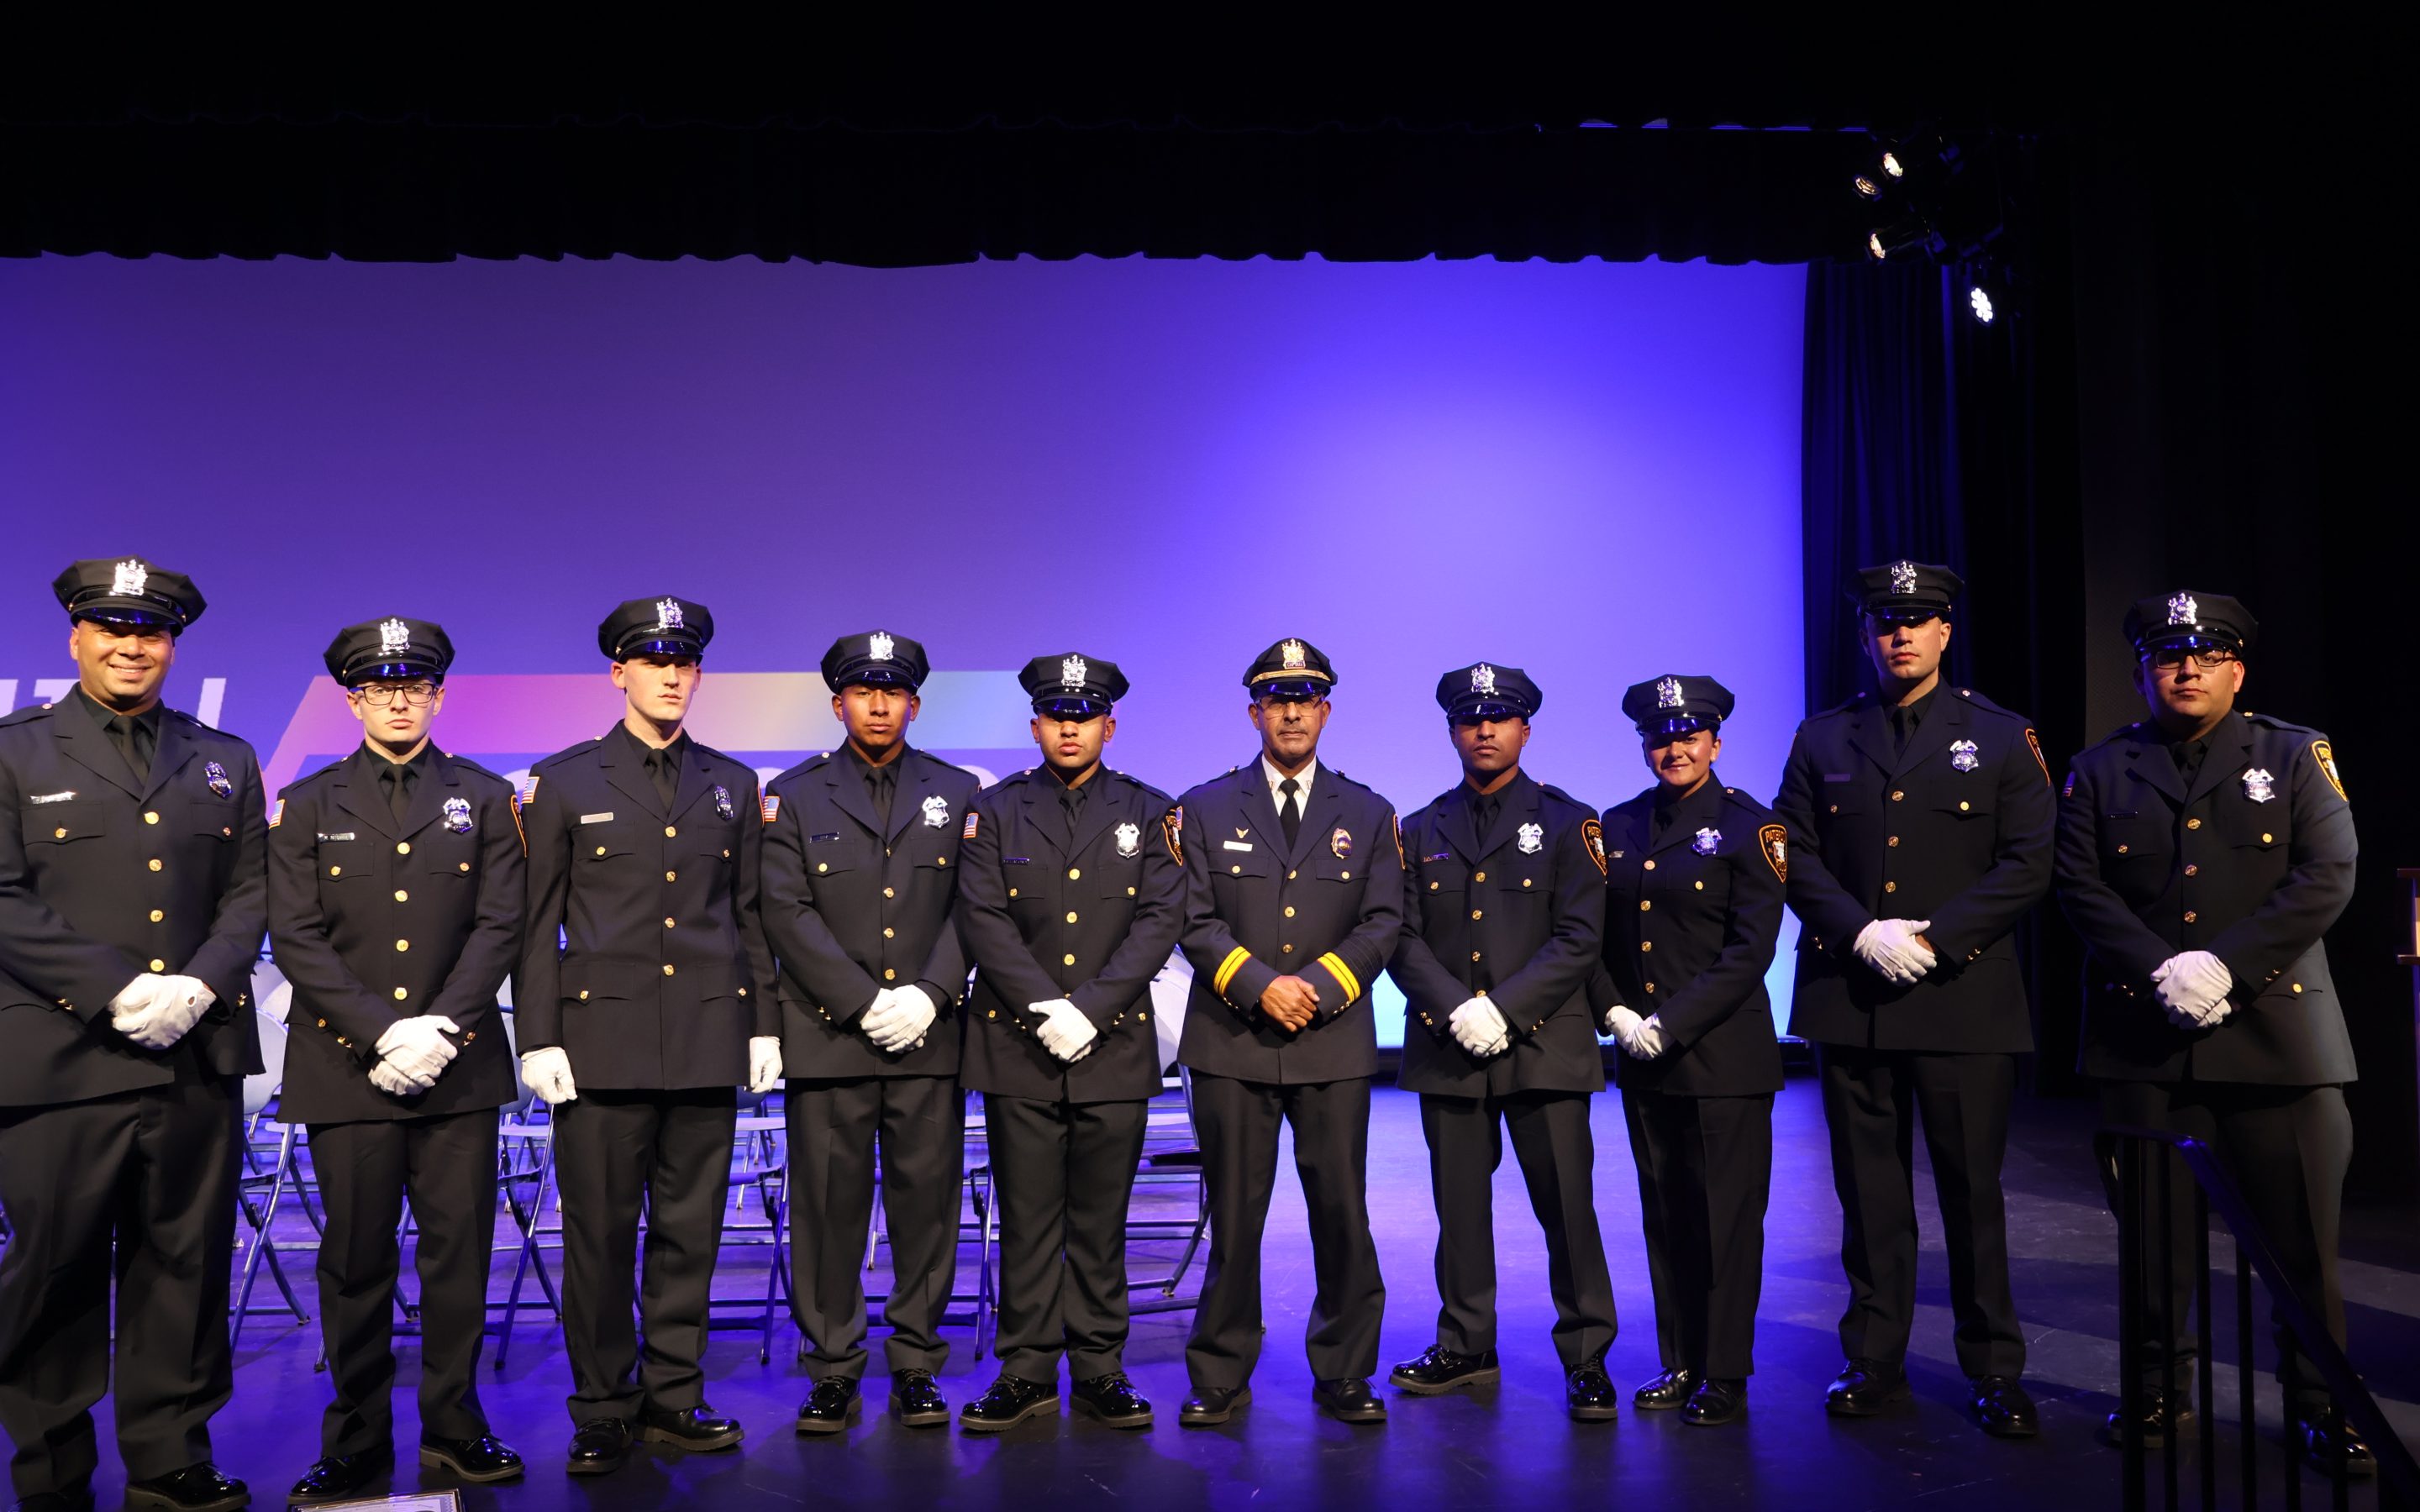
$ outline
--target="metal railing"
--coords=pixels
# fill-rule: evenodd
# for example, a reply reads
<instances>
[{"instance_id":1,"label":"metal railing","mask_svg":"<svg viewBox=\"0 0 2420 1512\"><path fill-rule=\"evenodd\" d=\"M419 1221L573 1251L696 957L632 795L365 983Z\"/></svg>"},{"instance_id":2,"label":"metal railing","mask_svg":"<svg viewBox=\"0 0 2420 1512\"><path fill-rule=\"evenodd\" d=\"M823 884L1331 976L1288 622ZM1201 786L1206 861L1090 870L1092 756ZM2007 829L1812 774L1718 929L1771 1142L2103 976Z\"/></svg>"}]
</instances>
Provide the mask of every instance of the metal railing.
<instances>
[{"instance_id":1,"label":"metal railing","mask_svg":"<svg viewBox=\"0 0 2420 1512\"><path fill-rule=\"evenodd\" d=\"M2282 1484L2283 1506L2294 1512L2302 1506L2304 1453L2296 1434L2302 1381L2296 1356L2307 1358L2344 1419L2366 1440L2376 1458L2379 1505L2394 1509L2420 1506L2420 1470L2312 1304L2289 1282L2278 1256L2215 1153L2202 1141L2165 1131L2114 1126L2096 1136L2097 1155L2117 1169L2119 1242L2120 1422L2124 1507L2131 1512L2149 1507L2145 1351L2150 1346L2163 1350L2162 1389L2168 1395L2168 1417L2160 1450L2161 1504L2169 1512L2182 1505L2180 1416L2175 1376L2180 1325L2172 1300L2178 1165L2192 1176L2195 1350L2193 1395L2202 1428L2197 1436L2198 1506L2216 1512L2219 1486L2210 1218L2213 1210L2225 1220L2236 1245L2235 1324L2240 1343L2236 1384L2238 1505L2247 1511L2259 1504L2254 1279L2256 1273L2271 1297L2273 1317L2294 1347L2280 1349L2286 1441ZM2328 1472L2333 1506L2348 1508L2356 1481L2340 1462Z\"/></svg>"}]
</instances>

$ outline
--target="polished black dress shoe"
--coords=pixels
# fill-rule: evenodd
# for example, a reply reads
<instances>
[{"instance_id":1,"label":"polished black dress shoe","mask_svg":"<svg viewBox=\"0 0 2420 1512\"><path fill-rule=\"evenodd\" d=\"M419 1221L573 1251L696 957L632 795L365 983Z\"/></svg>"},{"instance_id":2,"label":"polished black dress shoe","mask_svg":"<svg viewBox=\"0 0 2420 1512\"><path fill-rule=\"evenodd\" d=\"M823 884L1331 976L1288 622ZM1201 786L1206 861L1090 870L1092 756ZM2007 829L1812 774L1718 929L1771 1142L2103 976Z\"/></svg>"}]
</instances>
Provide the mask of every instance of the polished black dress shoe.
<instances>
[{"instance_id":1,"label":"polished black dress shoe","mask_svg":"<svg viewBox=\"0 0 2420 1512\"><path fill-rule=\"evenodd\" d=\"M125 1494L126 1506L147 1512L236 1512L251 1504L247 1485L222 1473L213 1464L205 1461L159 1477L128 1483Z\"/></svg>"},{"instance_id":2,"label":"polished black dress shoe","mask_svg":"<svg viewBox=\"0 0 2420 1512\"><path fill-rule=\"evenodd\" d=\"M717 1415L709 1405L703 1404L688 1409L643 1408L640 1416L640 1437L646 1443L670 1444L690 1452L714 1452L737 1446L745 1434L737 1419Z\"/></svg>"},{"instance_id":3,"label":"polished black dress shoe","mask_svg":"<svg viewBox=\"0 0 2420 1512\"><path fill-rule=\"evenodd\" d=\"M1383 1424L1388 1420L1388 1408L1364 1378L1341 1378L1316 1382L1313 1400L1319 1411L1339 1421L1356 1425Z\"/></svg>"},{"instance_id":4,"label":"polished black dress shoe","mask_svg":"<svg viewBox=\"0 0 2420 1512\"><path fill-rule=\"evenodd\" d=\"M1497 1381L1501 1377L1497 1355L1493 1350L1474 1354L1460 1353L1435 1344L1415 1360L1395 1365L1388 1378L1389 1383L1411 1394L1438 1395L1463 1386Z\"/></svg>"},{"instance_id":5,"label":"polished black dress shoe","mask_svg":"<svg viewBox=\"0 0 2420 1512\"><path fill-rule=\"evenodd\" d=\"M2340 1471L2350 1478L2368 1478L2377 1473L2375 1453L2337 1408L2331 1405L2298 1420L2295 1436L2300 1440L2305 1458L2318 1470L2332 1475Z\"/></svg>"},{"instance_id":6,"label":"polished black dress shoe","mask_svg":"<svg viewBox=\"0 0 2420 1512\"><path fill-rule=\"evenodd\" d=\"M392 1448L324 1457L313 1464L290 1489L287 1498L291 1504L303 1504L351 1498L369 1487L391 1478L395 1462Z\"/></svg>"},{"instance_id":7,"label":"polished black dress shoe","mask_svg":"<svg viewBox=\"0 0 2420 1512\"><path fill-rule=\"evenodd\" d=\"M1885 1410L1889 1404L1908 1396L1912 1392L1901 1365L1869 1359L1851 1359L1826 1389L1824 1407L1832 1415L1858 1417L1874 1415Z\"/></svg>"},{"instance_id":8,"label":"polished black dress shoe","mask_svg":"<svg viewBox=\"0 0 2420 1512\"><path fill-rule=\"evenodd\" d=\"M91 1492L87 1489L78 1492L54 1491L38 1492L19 1500L13 1504L17 1512L94 1512L95 1504Z\"/></svg>"},{"instance_id":9,"label":"polished black dress shoe","mask_svg":"<svg viewBox=\"0 0 2420 1512\"><path fill-rule=\"evenodd\" d=\"M1572 1420L1586 1422L1613 1420L1619 1416L1619 1395L1604 1367L1601 1355L1584 1361L1569 1374L1566 1385L1567 1414Z\"/></svg>"},{"instance_id":10,"label":"polished black dress shoe","mask_svg":"<svg viewBox=\"0 0 2420 1512\"><path fill-rule=\"evenodd\" d=\"M2035 1437L2039 1431L2039 1419L2033 1401L2015 1377L1992 1375L1973 1378L1969 1411L1979 1427L1990 1436L2005 1439L2022 1439Z\"/></svg>"},{"instance_id":11,"label":"polished black dress shoe","mask_svg":"<svg viewBox=\"0 0 2420 1512\"><path fill-rule=\"evenodd\" d=\"M950 1409L931 1372L916 1369L906 1369L893 1373L889 1410L905 1426L912 1427L945 1426L950 1421Z\"/></svg>"},{"instance_id":12,"label":"polished black dress shoe","mask_svg":"<svg viewBox=\"0 0 2420 1512\"><path fill-rule=\"evenodd\" d=\"M959 1422L966 1430L975 1432L1001 1432L1027 1419L1042 1414L1056 1414L1061 1408L1057 1382L1040 1383L1001 1373L977 1399L960 1411Z\"/></svg>"},{"instance_id":13,"label":"polished black dress shoe","mask_svg":"<svg viewBox=\"0 0 2420 1512\"><path fill-rule=\"evenodd\" d=\"M2139 1422L2146 1449L2164 1449L2171 1433L2185 1434L2194 1430L2197 1413L2180 1392L2173 1397L2160 1387L2146 1387L2142 1393ZM2110 1447L2123 1447L2125 1420L2122 1410L2108 1413L2096 1436Z\"/></svg>"},{"instance_id":14,"label":"polished black dress shoe","mask_svg":"<svg viewBox=\"0 0 2420 1512\"><path fill-rule=\"evenodd\" d=\"M796 1433L802 1435L841 1433L861 1416L862 1408L861 1387L857 1380L831 1375L816 1381L799 1410L795 1425Z\"/></svg>"},{"instance_id":15,"label":"polished black dress shoe","mask_svg":"<svg viewBox=\"0 0 2420 1512\"><path fill-rule=\"evenodd\" d=\"M1680 1411L1681 1422L1690 1426L1708 1427L1720 1426L1735 1422L1745 1415L1747 1403L1746 1381L1743 1379L1710 1377L1700 1380Z\"/></svg>"},{"instance_id":16,"label":"polished black dress shoe","mask_svg":"<svg viewBox=\"0 0 2420 1512\"><path fill-rule=\"evenodd\" d=\"M596 1418L578 1426L567 1454L566 1472L573 1474L604 1474L619 1469L627 1460L634 1441L630 1424L619 1418Z\"/></svg>"},{"instance_id":17,"label":"polished black dress shoe","mask_svg":"<svg viewBox=\"0 0 2420 1512\"><path fill-rule=\"evenodd\" d=\"M1124 1372L1114 1372L1085 1380L1071 1381L1069 1396L1073 1407L1112 1427L1125 1429L1148 1428L1154 1424L1153 1405L1140 1394Z\"/></svg>"},{"instance_id":18,"label":"polished black dress shoe","mask_svg":"<svg viewBox=\"0 0 2420 1512\"><path fill-rule=\"evenodd\" d=\"M1183 1427L1200 1427L1216 1426L1228 1422L1235 1412L1249 1405L1251 1399L1249 1386L1231 1388L1197 1386L1180 1410L1179 1425Z\"/></svg>"},{"instance_id":19,"label":"polished black dress shoe","mask_svg":"<svg viewBox=\"0 0 2420 1512\"><path fill-rule=\"evenodd\" d=\"M1667 1369L1652 1380L1636 1388L1632 1395L1633 1405L1637 1409L1651 1411L1677 1409L1683 1405L1700 1379L1696 1373L1685 1369Z\"/></svg>"},{"instance_id":20,"label":"polished black dress shoe","mask_svg":"<svg viewBox=\"0 0 2420 1512\"><path fill-rule=\"evenodd\" d=\"M525 1473L525 1463L516 1451L489 1433L473 1438L458 1439L426 1436L421 1441L418 1460L423 1467L442 1469L465 1481L483 1485L518 1479Z\"/></svg>"}]
</instances>

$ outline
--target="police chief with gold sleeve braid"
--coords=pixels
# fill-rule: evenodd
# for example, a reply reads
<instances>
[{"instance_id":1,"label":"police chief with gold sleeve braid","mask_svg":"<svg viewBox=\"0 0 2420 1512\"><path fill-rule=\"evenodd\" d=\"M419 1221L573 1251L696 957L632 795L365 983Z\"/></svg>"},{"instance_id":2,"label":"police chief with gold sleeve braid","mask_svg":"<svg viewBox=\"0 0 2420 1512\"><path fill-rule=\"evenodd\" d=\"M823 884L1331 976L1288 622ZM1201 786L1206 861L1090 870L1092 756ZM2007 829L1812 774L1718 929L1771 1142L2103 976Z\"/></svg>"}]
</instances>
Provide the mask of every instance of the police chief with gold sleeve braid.
<instances>
[{"instance_id":1,"label":"police chief with gold sleeve braid","mask_svg":"<svg viewBox=\"0 0 2420 1512\"><path fill-rule=\"evenodd\" d=\"M1170 961L1185 922L1185 879L1177 856L1172 799L1102 763L1128 682L1115 663L1074 653L1034 658L1020 674L1043 763L983 791L969 817L957 915L976 975L968 1000L963 1080L982 1096L1001 1224L997 1379L960 1416L968 1430L992 1433L1059 1408L1058 1371L1064 1357L1075 1409L1114 1428L1148 1428L1154 1411L1124 1369L1129 1324L1125 1240L1128 1202L1143 1147L1147 1101L1161 1088L1162 1056L1151 1011L1150 982Z\"/></svg>"},{"instance_id":2,"label":"police chief with gold sleeve braid","mask_svg":"<svg viewBox=\"0 0 2420 1512\"><path fill-rule=\"evenodd\" d=\"M1178 1057L1192 1072L1193 1103L1213 1211L1209 1272L1186 1354L1194 1394L1179 1416L1182 1426L1211 1427L1246 1403L1262 1340L1261 1242L1275 1182L1280 1125L1292 1128L1319 1285L1305 1326L1317 1410L1346 1423L1383 1423L1387 1407L1368 1383L1375 1368L1385 1289L1368 1218L1366 1181L1371 1079L1379 1065L1369 992L1400 942L1403 863L1390 804L1316 758L1337 676L1324 653L1292 637L1267 647L1244 676L1262 748L1249 764L1190 790L1181 800L1189 914L1183 949L1195 972Z\"/></svg>"},{"instance_id":3,"label":"police chief with gold sleeve braid","mask_svg":"<svg viewBox=\"0 0 2420 1512\"><path fill-rule=\"evenodd\" d=\"M265 804L252 748L160 702L181 636L206 607L190 579L138 557L76 562L52 586L69 617L79 684L54 702L0 718L0 1197L12 1231L0 1258L0 1421L14 1447L10 1474L21 1497L87 1505L99 1450L89 1409L109 1392L130 1507L225 1510L246 1504L248 1489L212 1465L209 1423L233 1391L226 1316L240 1137L240 1078L261 1068L250 983L266 927Z\"/></svg>"},{"instance_id":4,"label":"police chief with gold sleeve braid","mask_svg":"<svg viewBox=\"0 0 2420 1512\"><path fill-rule=\"evenodd\" d=\"M420 1461L476 1483L519 1477L522 1460L491 1433L474 1384L485 1325L497 1190L498 1108L518 1091L497 995L521 952L525 860L515 790L502 778L431 743L455 648L440 625L391 616L341 629L322 656L365 733L352 754L286 787L270 821L270 930L276 963L293 988L280 1118L306 1125L325 1216L317 1266L324 1350L334 1397L321 1417L320 1457L288 1495L303 1503L356 1496L392 1473L396 1358L392 1339L400 1256L397 1231L408 1198L415 1225L420 1323Z\"/></svg>"},{"instance_id":5,"label":"police chief with gold sleeve braid","mask_svg":"<svg viewBox=\"0 0 2420 1512\"><path fill-rule=\"evenodd\" d=\"M670 595L624 602L597 628L625 712L610 732L535 764L524 792L530 901L523 960L515 982L523 1075L551 1108L564 1222L563 1326L574 1389L567 1405L578 1427L566 1460L570 1473L608 1473L623 1465L636 1438L694 1452L731 1448L743 1427L704 1403L702 1356L731 1164L738 1084L768 1092L782 1077L780 1015L759 907L762 808L752 769L693 740L684 729L714 625L706 606ZM633 1259L643 1209L647 1220L645 1353L634 1325Z\"/></svg>"},{"instance_id":6,"label":"police chief with gold sleeve braid","mask_svg":"<svg viewBox=\"0 0 2420 1512\"><path fill-rule=\"evenodd\" d=\"M1435 1267L1440 1300L1435 1345L1389 1373L1390 1384L1416 1395L1434 1395L1498 1378L1492 1187L1507 1129L1545 1239L1553 1331L1572 1418L1596 1422L1615 1417L1619 1405L1602 1361L1616 1334L1615 1298L1592 1200L1591 1094L1604 1087L1603 1061L1586 986L1596 968L1605 914L1605 872L1593 810L1526 773L1521 761L1543 694L1521 669L1482 662L1444 673L1435 690L1464 779L1404 822L1404 926L1388 969L1407 997L1401 1088L1419 1094L1439 1227Z\"/></svg>"}]
</instances>

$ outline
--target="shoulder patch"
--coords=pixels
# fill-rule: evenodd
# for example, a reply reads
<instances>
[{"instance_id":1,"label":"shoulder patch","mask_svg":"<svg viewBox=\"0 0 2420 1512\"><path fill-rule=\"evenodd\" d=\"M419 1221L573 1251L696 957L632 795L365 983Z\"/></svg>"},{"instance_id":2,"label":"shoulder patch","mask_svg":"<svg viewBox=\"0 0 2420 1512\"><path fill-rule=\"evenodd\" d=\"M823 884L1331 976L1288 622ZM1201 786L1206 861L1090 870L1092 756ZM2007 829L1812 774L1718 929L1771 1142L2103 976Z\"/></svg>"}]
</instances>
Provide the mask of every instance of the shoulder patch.
<instances>
[{"instance_id":1,"label":"shoulder patch","mask_svg":"<svg viewBox=\"0 0 2420 1512\"><path fill-rule=\"evenodd\" d=\"M1781 823L1764 825L1759 829L1760 849L1778 880L1787 884L1787 827Z\"/></svg>"},{"instance_id":2,"label":"shoulder patch","mask_svg":"<svg viewBox=\"0 0 2420 1512\"><path fill-rule=\"evenodd\" d=\"M969 808L962 827L962 841L976 839L979 828L979 810Z\"/></svg>"},{"instance_id":3,"label":"shoulder patch","mask_svg":"<svg viewBox=\"0 0 2420 1512\"><path fill-rule=\"evenodd\" d=\"M1183 822L1183 809L1178 805L1163 816L1161 823L1165 842L1173 859L1181 868L1184 864L1181 833ZM970 827L971 833L971 820Z\"/></svg>"},{"instance_id":4,"label":"shoulder patch","mask_svg":"<svg viewBox=\"0 0 2420 1512\"><path fill-rule=\"evenodd\" d=\"M2036 731L2030 725L2024 732L2026 741L2038 764L2042 771L2046 783L2051 780L2045 758Z\"/></svg>"},{"instance_id":5,"label":"shoulder patch","mask_svg":"<svg viewBox=\"0 0 2420 1512\"><path fill-rule=\"evenodd\" d=\"M540 780L540 775L533 770L525 779L518 794L520 805L527 805L533 801Z\"/></svg>"},{"instance_id":6,"label":"shoulder patch","mask_svg":"<svg viewBox=\"0 0 2420 1512\"><path fill-rule=\"evenodd\" d=\"M775 823L778 818L782 803L782 796L768 792L761 795L759 806L762 824L769 825Z\"/></svg>"},{"instance_id":7,"label":"shoulder patch","mask_svg":"<svg viewBox=\"0 0 2420 1512\"><path fill-rule=\"evenodd\" d=\"M2326 739L2319 739L2311 742L2310 750L2320 771L2341 800L2349 802L2349 796L2343 784L2334 758L2332 742Z\"/></svg>"},{"instance_id":8,"label":"shoulder patch","mask_svg":"<svg viewBox=\"0 0 2420 1512\"><path fill-rule=\"evenodd\" d=\"M280 825L287 800L281 796L271 804L267 817L267 826L272 829Z\"/></svg>"},{"instance_id":9,"label":"shoulder patch","mask_svg":"<svg viewBox=\"0 0 2420 1512\"><path fill-rule=\"evenodd\" d=\"M1581 828L1585 845L1590 857L1602 876L1607 875L1608 865L1603 841L1602 825L1595 817L1584 820Z\"/></svg>"},{"instance_id":10,"label":"shoulder patch","mask_svg":"<svg viewBox=\"0 0 2420 1512\"><path fill-rule=\"evenodd\" d=\"M1402 825L1400 816L1390 812L1389 820L1399 861L1399 866L1407 867L1403 841Z\"/></svg>"},{"instance_id":11,"label":"shoulder patch","mask_svg":"<svg viewBox=\"0 0 2420 1512\"><path fill-rule=\"evenodd\" d=\"M2073 794L2077 779L2077 773L2071 767L2067 776L2061 790L2061 798L2071 798Z\"/></svg>"}]
</instances>

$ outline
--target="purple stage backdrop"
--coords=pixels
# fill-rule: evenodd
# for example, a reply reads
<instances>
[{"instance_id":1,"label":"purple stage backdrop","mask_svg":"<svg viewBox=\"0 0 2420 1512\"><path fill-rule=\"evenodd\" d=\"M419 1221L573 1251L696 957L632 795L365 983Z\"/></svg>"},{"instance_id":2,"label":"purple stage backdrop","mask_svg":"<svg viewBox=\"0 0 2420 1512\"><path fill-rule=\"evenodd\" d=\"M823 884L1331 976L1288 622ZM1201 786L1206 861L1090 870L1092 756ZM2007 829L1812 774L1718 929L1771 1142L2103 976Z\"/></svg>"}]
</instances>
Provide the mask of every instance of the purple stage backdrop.
<instances>
[{"instance_id":1,"label":"purple stage backdrop","mask_svg":"<svg viewBox=\"0 0 2420 1512\"><path fill-rule=\"evenodd\" d=\"M211 608L180 646L170 702L256 743L274 789L359 738L318 656L338 625L393 612L442 620L460 652L438 740L509 774L616 717L593 629L618 599L673 592L710 604L718 621L695 732L770 773L836 738L816 661L835 634L877 627L923 639L935 662L917 742L992 775L1032 763L1024 704L1008 669L1067 649L1117 661L1133 681L1109 761L1172 793L1252 756L1240 673L1260 648L1289 634L1319 643L1341 673L1325 757L1410 810L1456 779L1433 687L1442 670L1482 658L1526 669L1546 690L1528 768L1600 807L1648 780L1617 696L1627 683L1668 671L1716 674L1739 694L1721 774L1770 797L1800 705L1799 270L1645 264L1022 262L900 270L739 262L391 265L91 259L0 260L0 501L10 548L0 591L0 709L55 696L73 674L48 580L70 559L141 551L196 579ZM1381 989L1382 1035L1400 1040L1400 996Z\"/></svg>"}]
</instances>

